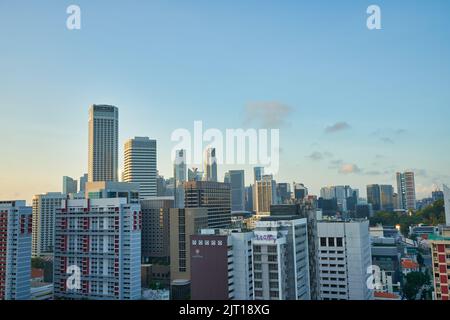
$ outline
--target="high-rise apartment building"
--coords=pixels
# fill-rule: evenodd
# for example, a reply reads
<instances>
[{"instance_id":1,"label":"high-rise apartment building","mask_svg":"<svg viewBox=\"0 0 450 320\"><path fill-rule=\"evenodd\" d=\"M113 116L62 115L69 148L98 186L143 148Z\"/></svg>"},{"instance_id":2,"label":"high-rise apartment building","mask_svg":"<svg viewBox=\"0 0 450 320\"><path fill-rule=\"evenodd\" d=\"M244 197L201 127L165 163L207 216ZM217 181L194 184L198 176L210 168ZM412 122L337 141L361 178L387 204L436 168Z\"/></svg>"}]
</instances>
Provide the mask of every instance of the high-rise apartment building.
<instances>
[{"instance_id":1,"label":"high-rise apartment building","mask_svg":"<svg viewBox=\"0 0 450 320\"><path fill-rule=\"evenodd\" d=\"M283 220L273 220L268 217L260 221L256 222L256 227L254 231L255 236L252 242L253 254L253 282L254 300L310 300L310 291L308 245L307 220L303 218L299 219L295 218Z\"/></svg>"},{"instance_id":2,"label":"high-rise apartment building","mask_svg":"<svg viewBox=\"0 0 450 320\"><path fill-rule=\"evenodd\" d=\"M32 218L32 208L26 206L25 201L0 201L0 300L30 300L31 257Z\"/></svg>"},{"instance_id":3,"label":"high-rise apartment building","mask_svg":"<svg viewBox=\"0 0 450 320\"><path fill-rule=\"evenodd\" d=\"M182 209L178 208L170 209L170 217L169 221L170 229L170 267L171 281L172 285L181 281L190 281L191 277L190 256L190 236L198 233L201 229L208 228L208 213L207 208L186 208Z\"/></svg>"},{"instance_id":4,"label":"high-rise apartment building","mask_svg":"<svg viewBox=\"0 0 450 320\"><path fill-rule=\"evenodd\" d=\"M127 140L124 146L124 161L123 182L139 183L139 191L140 199L157 196L157 144L156 140L152 140L147 137L134 137L136 138Z\"/></svg>"},{"instance_id":5,"label":"high-rise apartment building","mask_svg":"<svg viewBox=\"0 0 450 320\"><path fill-rule=\"evenodd\" d=\"M318 212L314 205L304 201L302 204L293 204L271 205L270 218L266 217L262 217L262 221L270 219L273 220L284 220L304 218L307 220L308 248L309 274L310 286L310 292L311 300L319 300L319 272L318 249L318 241L317 228Z\"/></svg>"},{"instance_id":6,"label":"high-rise apartment building","mask_svg":"<svg viewBox=\"0 0 450 320\"><path fill-rule=\"evenodd\" d=\"M440 235L430 235L428 240L430 241L431 248L433 280L434 288L434 300L450 300L450 295L449 291L450 283L449 275L450 265L450 229L448 226L443 228Z\"/></svg>"},{"instance_id":7,"label":"high-rise apartment building","mask_svg":"<svg viewBox=\"0 0 450 320\"><path fill-rule=\"evenodd\" d=\"M218 181L217 174L217 166L216 149L214 148L207 148L205 151L204 172L205 170L205 181L209 181L216 182Z\"/></svg>"},{"instance_id":8,"label":"high-rise apartment building","mask_svg":"<svg viewBox=\"0 0 450 320\"><path fill-rule=\"evenodd\" d=\"M80 193L84 193L85 189L85 186L88 181L88 174L85 174L79 178L79 191Z\"/></svg>"},{"instance_id":9,"label":"high-rise apartment building","mask_svg":"<svg viewBox=\"0 0 450 320\"><path fill-rule=\"evenodd\" d=\"M159 262L168 264L169 260L170 254L169 234L170 228L169 229L170 209L174 207L174 201L173 197L152 197L140 201L142 213L142 258L145 263Z\"/></svg>"},{"instance_id":10,"label":"high-rise apartment building","mask_svg":"<svg viewBox=\"0 0 450 320\"><path fill-rule=\"evenodd\" d=\"M55 299L138 300L141 296L141 236L142 216L139 204L130 203L124 198L109 198L101 199L66 200L56 213L55 226L54 281L54 291Z\"/></svg>"},{"instance_id":11,"label":"high-rise apartment building","mask_svg":"<svg viewBox=\"0 0 450 320\"><path fill-rule=\"evenodd\" d=\"M207 208L208 216L208 228L228 228L231 223L231 198L230 185L225 183L209 181L189 181L184 184L185 199L184 208L197 208L202 207Z\"/></svg>"},{"instance_id":12,"label":"high-rise apartment building","mask_svg":"<svg viewBox=\"0 0 450 320\"><path fill-rule=\"evenodd\" d=\"M368 271L372 261L369 232L369 224L368 220L358 221L320 221L317 223L319 243L319 263L320 285L320 300L369 300L373 299L373 291L367 287L367 280L370 275Z\"/></svg>"},{"instance_id":13,"label":"high-rise apartment building","mask_svg":"<svg viewBox=\"0 0 450 320\"><path fill-rule=\"evenodd\" d=\"M118 137L119 133L118 108L114 106L106 105L91 105L89 112L89 137L88 160L88 179L90 182L101 181L118 181Z\"/></svg>"},{"instance_id":14,"label":"high-rise apartment building","mask_svg":"<svg viewBox=\"0 0 450 320\"><path fill-rule=\"evenodd\" d=\"M62 193L67 195L68 194L77 193L78 189L77 184L77 180L75 180L72 178L67 176L63 176L63 184Z\"/></svg>"},{"instance_id":15,"label":"high-rise apartment building","mask_svg":"<svg viewBox=\"0 0 450 320\"><path fill-rule=\"evenodd\" d=\"M245 175L244 170L230 170L228 173L229 178L229 182L231 189L231 211L245 211Z\"/></svg>"},{"instance_id":16,"label":"high-rise apartment building","mask_svg":"<svg viewBox=\"0 0 450 320\"><path fill-rule=\"evenodd\" d=\"M192 300L253 300L252 247L251 242L253 238L253 232L240 232L240 230L222 229L218 230L210 229L203 229L200 234L190 236L191 282L191 294Z\"/></svg>"},{"instance_id":17,"label":"high-rise apartment building","mask_svg":"<svg viewBox=\"0 0 450 320\"><path fill-rule=\"evenodd\" d=\"M32 236L32 253L33 257L50 255L53 253L54 245L54 222L56 210L61 207L62 200L68 198L65 194L53 192L44 194L36 195L33 197L32 204L33 225Z\"/></svg>"},{"instance_id":18,"label":"high-rise apartment building","mask_svg":"<svg viewBox=\"0 0 450 320\"><path fill-rule=\"evenodd\" d=\"M253 188L253 201L254 203L253 208L258 216L262 216L269 215L270 211L270 205L277 204L276 197L276 183L274 179L273 181L272 175L265 175L260 180L256 180Z\"/></svg>"},{"instance_id":19,"label":"high-rise apartment building","mask_svg":"<svg viewBox=\"0 0 450 320\"><path fill-rule=\"evenodd\" d=\"M416 210L416 200L415 183L414 172L407 172L401 173L397 172L396 176L397 182L397 191L399 199L400 208L406 210Z\"/></svg>"}]
</instances>

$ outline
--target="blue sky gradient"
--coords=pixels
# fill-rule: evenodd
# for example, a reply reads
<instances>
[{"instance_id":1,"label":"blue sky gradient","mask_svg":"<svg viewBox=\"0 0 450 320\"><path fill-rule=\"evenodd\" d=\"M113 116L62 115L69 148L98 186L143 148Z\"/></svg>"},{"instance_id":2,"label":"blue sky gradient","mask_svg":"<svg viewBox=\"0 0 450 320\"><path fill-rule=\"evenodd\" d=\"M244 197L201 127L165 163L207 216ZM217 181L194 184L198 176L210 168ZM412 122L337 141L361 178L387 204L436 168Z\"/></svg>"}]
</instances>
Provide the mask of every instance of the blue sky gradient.
<instances>
[{"instance_id":1,"label":"blue sky gradient","mask_svg":"<svg viewBox=\"0 0 450 320\"><path fill-rule=\"evenodd\" d=\"M170 152L174 144L170 140L171 132L178 128L193 129L194 120L202 120L205 128L233 128L258 127L261 119L246 123L246 105L268 102L289 106L291 111L281 127L281 168L276 181L303 182L316 194L323 185L349 184L365 193L365 185L372 183L394 183L396 170L415 169L419 197L425 196L437 185L450 182L450 18L450 2L445 0L348 1L272 1L258 0L222 1L103 1L20 1L2 0L0 4L0 118L2 155L0 159L0 198L23 198L30 201L32 194L61 190L62 175L78 177L87 171L87 121L89 105L95 103L114 104L120 109L120 147L131 136L148 136L158 140L158 169L167 177L172 175ZM81 6L82 29L75 31L66 30L66 9L71 3ZM380 5L382 15L382 30L368 31L366 8L372 4ZM326 128L341 122L347 124L343 130L327 133ZM353 165L354 172L342 173L341 165ZM249 166L247 170L246 184L250 184L251 174ZM218 169L221 177L226 166Z\"/></svg>"}]
</instances>

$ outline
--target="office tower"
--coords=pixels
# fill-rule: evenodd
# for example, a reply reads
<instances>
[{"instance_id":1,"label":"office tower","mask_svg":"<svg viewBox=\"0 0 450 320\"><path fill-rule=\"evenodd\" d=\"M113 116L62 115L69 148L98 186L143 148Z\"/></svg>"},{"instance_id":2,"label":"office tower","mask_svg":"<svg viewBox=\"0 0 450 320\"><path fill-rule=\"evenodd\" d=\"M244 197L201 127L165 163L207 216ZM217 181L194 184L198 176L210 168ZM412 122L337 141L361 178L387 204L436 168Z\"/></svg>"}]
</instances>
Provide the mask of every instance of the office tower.
<instances>
[{"instance_id":1,"label":"office tower","mask_svg":"<svg viewBox=\"0 0 450 320\"><path fill-rule=\"evenodd\" d=\"M205 181L209 181L216 182L218 181L217 176L217 166L216 149L214 148L207 148L205 151L205 160L204 165L205 177Z\"/></svg>"},{"instance_id":2,"label":"office tower","mask_svg":"<svg viewBox=\"0 0 450 320\"><path fill-rule=\"evenodd\" d=\"M277 204L276 197L276 183L274 179L273 181L272 175L264 175L261 180L255 181L254 187L253 194L254 205L253 205L256 215L260 216L269 215L270 211L270 206L273 204Z\"/></svg>"},{"instance_id":3,"label":"office tower","mask_svg":"<svg viewBox=\"0 0 450 320\"><path fill-rule=\"evenodd\" d=\"M63 188L62 193L65 194L77 193L78 190L77 185L77 180L75 180L72 178L67 176L63 176Z\"/></svg>"},{"instance_id":4,"label":"office tower","mask_svg":"<svg viewBox=\"0 0 450 320\"><path fill-rule=\"evenodd\" d=\"M105 105L91 105L89 112L89 138L88 161L88 182L105 181L118 181L118 128L119 124L118 117L118 108L113 106Z\"/></svg>"},{"instance_id":5,"label":"office tower","mask_svg":"<svg viewBox=\"0 0 450 320\"><path fill-rule=\"evenodd\" d=\"M170 227L170 263L171 287L180 285L184 289L190 281L191 277L190 256L190 236L197 233L202 229L208 227L208 213L207 208L186 208L182 209L178 208L171 208L170 213L169 225Z\"/></svg>"},{"instance_id":6,"label":"office tower","mask_svg":"<svg viewBox=\"0 0 450 320\"><path fill-rule=\"evenodd\" d=\"M184 182L186 182L187 177L186 154L186 150L177 150L175 159L174 168L174 185L175 189L174 193L175 199L175 208L184 208Z\"/></svg>"},{"instance_id":7,"label":"office tower","mask_svg":"<svg viewBox=\"0 0 450 320\"><path fill-rule=\"evenodd\" d=\"M230 226L231 222L231 198L230 185L225 183L206 181L189 181L184 183L185 195L185 208L194 208L203 207L207 208L208 216L208 228L226 228Z\"/></svg>"},{"instance_id":8,"label":"office tower","mask_svg":"<svg viewBox=\"0 0 450 320\"><path fill-rule=\"evenodd\" d=\"M264 167L254 167L254 181L257 182L255 181L260 181L262 178L264 174Z\"/></svg>"},{"instance_id":9,"label":"office tower","mask_svg":"<svg viewBox=\"0 0 450 320\"><path fill-rule=\"evenodd\" d=\"M445 185L443 185L444 204L445 208L445 224L448 226L450 226L450 188L449 188Z\"/></svg>"},{"instance_id":10,"label":"office tower","mask_svg":"<svg viewBox=\"0 0 450 320\"><path fill-rule=\"evenodd\" d=\"M432 192L432 201L434 202L439 200L443 200L444 199L444 195L443 191L437 190L433 191Z\"/></svg>"},{"instance_id":11,"label":"office tower","mask_svg":"<svg viewBox=\"0 0 450 320\"><path fill-rule=\"evenodd\" d=\"M254 231L255 236L252 242L253 252L253 262L254 300L310 300L308 243L307 220L303 218L298 219L294 218L283 220L273 220L268 217L260 221L256 222L256 227Z\"/></svg>"},{"instance_id":12,"label":"office tower","mask_svg":"<svg viewBox=\"0 0 450 320\"><path fill-rule=\"evenodd\" d=\"M168 264L170 255L169 236L169 222L170 208L174 208L174 199L171 197L155 197L153 198L148 198L140 201L142 213L142 258L145 263L159 262Z\"/></svg>"},{"instance_id":13,"label":"office tower","mask_svg":"<svg viewBox=\"0 0 450 320\"><path fill-rule=\"evenodd\" d=\"M88 174L84 174L83 176L79 178L79 191L80 193L84 193L85 189L85 185L88 181Z\"/></svg>"},{"instance_id":14,"label":"office tower","mask_svg":"<svg viewBox=\"0 0 450 320\"><path fill-rule=\"evenodd\" d=\"M301 183L295 183L294 181L294 198L297 200L303 200L308 194L308 189Z\"/></svg>"},{"instance_id":15,"label":"office tower","mask_svg":"<svg viewBox=\"0 0 450 320\"><path fill-rule=\"evenodd\" d=\"M319 242L319 260L320 282L320 298L323 300L332 300L336 299L347 300L369 300L373 299L373 292L367 287L367 280L369 276L368 269L372 260L370 247L369 226L368 220L362 221L321 221L317 223Z\"/></svg>"},{"instance_id":16,"label":"office tower","mask_svg":"<svg viewBox=\"0 0 450 320\"><path fill-rule=\"evenodd\" d=\"M157 176L157 144L156 140L152 140L147 137L134 137L136 138L127 140L124 147L124 161L123 182L139 183L139 191L140 199L157 196L157 184L156 180Z\"/></svg>"},{"instance_id":17,"label":"office tower","mask_svg":"<svg viewBox=\"0 0 450 320\"><path fill-rule=\"evenodd\" d=\"M450 261L449 257L450 253L450 227L444 227L440 235L430 235L428 238L431 248L432 265L433 270L432 270L434 289L434 300L450 300L449 291L450 282L449 277L448 271L450 270ZM445 194L445 188L444 191Z\"/></svg>"},{"instance_id":18,"label":"office tower","mask_svg":"<svg viewBox=\"0 0 450 320\"><path fill-rule=\"evenodd\" d=\"M317 210L312 203L305 202L301 204L275 205L271 205L270 217L263 217L261 221L270 220L285 220L303 218L307 219L308 247L309 275L310 284L310 292L311 300L318 300L319 296L319 275L317 229Z\"/></svg>"},{"instance_id":19,"label":"office tower","mask_svg":"<svg viewBox=\"0 0 450 320\"><path fill-rule=\"evenodd\" d=\"M371 204L374 211L380 211L381 207L381 201L380 186L377 184L373 184L371 185L367 185L367 202Z\"/></svg>"},{"instance_id":20,"label":"office tower","mask_svg":"<svg viewBox=\"0 0 450 320\"><path fill-rule=\"evenodd\" d=\"M127 201L127 203L139 203L139 184L135 183L125 182L100 181L98 182L87 182L86 186L85 195L85 199L95 199L118 198L125 198Z\"/></svg>"},{"instance_id":21,"label":"office tower","mask_svg":"<svg viewBox=\"0 0 450 320\"><path fill-rule=\"evenodd\" d=\"M56 212L54 267L54 291L55 299L123 300L130 300L141 299L141 234L142 216L139 204L127 203L125 198L108 198L102 199L67 200Z\"/></svg>"},{"instance_id":22,"label":"office tower","mask_svg":"<svg viewBox=\"0 0 450 320\"><path fill-rule=\"evenodd\" d=\"M0 300L26 300L30 299L31 257L32 217L32 208L26 206L26 201L0 201Z\"/></svg>"},{"instance_id":23,"label":"office tower","mask_svg":"<svg viewBox=\"0 0 450 320\"><path fill-rule=\"evenodd\" d=\"M290 202L291 198L290 184L288 183L277 183L277 195L278 203L282 204L286 204Z\"/></svg>"},{"instance_id":24,"label":"office tower","mask_svg":"<svg viewBox=\"0 0 450 320\"><path fill-rule=\"evenodd\" d=\"M253 211L253 186L251 185L245 188L245 200L246 202L245 206L245 210L251 212Z\"/></svg>"},{"instance_id":25,"label":"office tower","mask_svg":"<svg viewBox=\"0 0 450 320\"><path fill-rule=\"evenodd\" d=\"M353 191L351 187L349 186L328 186L330 187L325 187L321 188L320 193L321 198L325 199L326 200L336 199L338 210L342 213L346 213L347 211L347 198L351 197L353 195Z\"/></svg>"},{"instance_id":26,"label":"office tower","mask_svg":"<svg viewBox=\"0 0 450 320\"><path fill-rule=\"evenodd\" d=\"M406 210L416 210L416 202L415 183L414 172L409 172L399 173L399 171L396 175L397 183L397 191L399 198L400 208Z\"/></svg>"},{"instance_id":27,"label":"office tower","mask_svg":"<svg viewBox=\"0 0 450 320\"><path fill-rule=\"evenodd\" d=\"M226 174L229 178L229 182L231 189L231 211L245 211L245 181L244 174L245 176L244 170L231 170Z\"/></svg>"},{"instance_id":28,"label":"office tower","mask_svg":"<svg viewBox=\"0 0 450 320\"><path fill-rule=\"evenodd\" d=\"M394 196L394 190L392 186L393 185L380 185L380 194L381 206L381 210L385 211L390 212L394 211L394 199L393 194Z\"/></svg>"},{"instance_id":29,"label":"office tower","mask_svg":"<svg viewBox=\"0 0 450 320\"><path fill-rule=\"evenodd\" d=\"M157 189L157 196L159 197L166 196L166 183L165 178L161 175L158 174L156 179Z\"/></svg>"},{"instance_id":30,"label":"office tower","mask_svg":"<svg viewBox=\"0 0 450 320\"><path fill-rule=\"evenodd\" d=\"M210 229L203 229L200 234L190 236L191 282L191 294L192 300L253 300L252 256L252 249L251 242L253 238L253 232L240 232L239 230L223 229L218 230Z\"/></svg>"},{"instance_id":31,"label":"office tower","mask_svg":"<svg viewBox=\"0 0 450 320\"><path fill-rule=\"evenodd\" d=\"M52 192L33 196L32 205L33 224L32 237L32 253L33 257L52 255L53 252L54 244L54 219L56 210L61 207L62 200L66 199L66 194Z\"/></svg>"}]
</instances>

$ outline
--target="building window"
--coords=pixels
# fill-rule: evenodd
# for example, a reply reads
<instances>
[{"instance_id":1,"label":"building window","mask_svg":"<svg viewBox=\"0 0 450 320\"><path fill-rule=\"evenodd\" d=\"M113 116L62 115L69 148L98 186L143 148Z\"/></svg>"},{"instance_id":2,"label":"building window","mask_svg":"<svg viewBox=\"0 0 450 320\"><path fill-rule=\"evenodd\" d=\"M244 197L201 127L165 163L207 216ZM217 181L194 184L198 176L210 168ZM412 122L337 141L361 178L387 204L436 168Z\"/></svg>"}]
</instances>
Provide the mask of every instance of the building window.
<instances>
[{"instance_id":1,"label":"building window","mask_svg":"<svg viewBox=\"0 0 450 320\"><path fill-rule=\"evenodd\" d=\"M337 247L341 247L343 246L343 242L342 240L344 239L340 238L336 238L336 245Z\"/></svg>"},{"instance_id":2,"label":"building window","mask_svg":"<svg viewBox=\"0 0 450 320\"><path fill-rule=\"evenodd\" d=\"M335 245L334 238L330 237L329 239L328 237L328 244L330 247L334 247Z\"/></svg>"},{"instance_id":3,"label":"building window","mask_svg":"<svg viewBox=\"0 0 450 320\"><path fill-rule=\"evenodd\" d=\"M320 245L322 246L326 246L327 244L326 238L322 237L320 239Z\"/></svg>"}]
</instances>

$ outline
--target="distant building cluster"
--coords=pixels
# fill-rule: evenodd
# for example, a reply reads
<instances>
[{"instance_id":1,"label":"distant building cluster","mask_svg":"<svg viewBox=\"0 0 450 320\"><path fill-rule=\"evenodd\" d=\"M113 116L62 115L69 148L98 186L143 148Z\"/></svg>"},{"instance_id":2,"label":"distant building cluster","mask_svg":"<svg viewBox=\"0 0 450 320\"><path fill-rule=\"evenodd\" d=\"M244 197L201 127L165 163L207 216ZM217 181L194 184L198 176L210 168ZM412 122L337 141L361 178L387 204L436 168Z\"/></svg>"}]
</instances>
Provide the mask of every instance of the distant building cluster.
<instances>
[{"instance_id":1,"label":"distant building cluster","mask_svg":"<svg viewBox=\"0 0 450 320\"><path fill-rule=\"evenodd\" d=\"M401 290L404 279L410 272L421 272L423 267L418 254L425 238L430 254L429 266L432 271L434 299L449 300L450 233L447 226L411 226L410 233L419 236L420 240L409 239L400 234L397 226L369 226L369 219L379 211L407 215L438 200L444 200L446 221L450 224L450 188L433 191L430 199L417 200L414 171L396 173L396 186L385 184L367 184L367 198L363 199L358 190L348 185L324 186L318 195L312 195L303 183L277 182L272 174L264 173L264 167L254 167L252 181L246 186L244 170L231 170L225 173L223 182L219 181L216 148L206 148L203 168L188 168L185 149L176 151L172 177L168 179L159 174L157 163L157 141L148 137L135 137L125 141L123 173L119 174L119 109L109 105L92 105L89 110L88 172L77 179L64 175L61 191L35 195L29 207L24 200L0 200L0 299L15 300L78 299L121 300L359 300L399 300L403 298ZM31 260L40 261L41 266L32 265Z\"/></svg>"}]
</instances>

